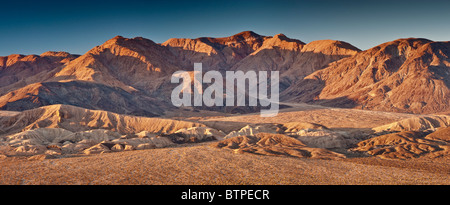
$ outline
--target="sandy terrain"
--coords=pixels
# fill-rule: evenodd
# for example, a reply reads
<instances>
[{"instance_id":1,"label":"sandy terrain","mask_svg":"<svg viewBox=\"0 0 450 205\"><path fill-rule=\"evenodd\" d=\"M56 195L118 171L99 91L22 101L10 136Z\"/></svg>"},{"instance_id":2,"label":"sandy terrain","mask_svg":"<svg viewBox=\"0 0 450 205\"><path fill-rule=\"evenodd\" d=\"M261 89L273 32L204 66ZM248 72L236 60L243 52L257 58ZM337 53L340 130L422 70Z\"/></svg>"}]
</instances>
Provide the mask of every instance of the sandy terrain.
<instances>
[{"instance_id":1,"label":"sandy terrain","mask_svg":"<svg viewBox=\"0 0 450 205\"><path fill-rule=\"evenodd\" d=\"M311 105L299 103L298 104L290 103L283 103L292 107L290 108L280 110L280 112L277 116L268 118L262 117L258 113L254 114L237 115L220 118L207 119L201 122L206 123L206 121L237 122L244 123L284 123L297 121L298 122L305 122L321 124L329 128L371 128L379 126L404 119L422 115L376 111L353 109L337 108L333 108L315 105Z\"/></svg>"},{"instance_id":2,"label":"sandy terrain","mask_svg":"<svg viewBox=\"0 0 450 205\"><path fill-rule=\"evenodd\" d=\"M374 158L352 159L346 159L338 161L284 157L262 156L250 154L235 154L228 150L222 150L212 147L210 143L202 143L195 146L176 147L115 153L110 153L80 157L76 157L30 161L18 158L8 158L0 162L0 184L446 184L450 184L448 175L450 171L445 161L416 161L382 160Z\"/></svg>"}]
</instances>

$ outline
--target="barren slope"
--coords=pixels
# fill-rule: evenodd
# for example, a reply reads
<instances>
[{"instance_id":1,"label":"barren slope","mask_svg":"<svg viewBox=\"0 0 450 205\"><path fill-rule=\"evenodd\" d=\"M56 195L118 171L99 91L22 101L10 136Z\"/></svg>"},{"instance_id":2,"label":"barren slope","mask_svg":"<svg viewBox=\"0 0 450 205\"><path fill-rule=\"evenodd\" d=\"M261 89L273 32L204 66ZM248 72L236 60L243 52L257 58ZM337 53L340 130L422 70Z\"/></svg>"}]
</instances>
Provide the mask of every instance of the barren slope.
<instances>
[{"instance_id":1,"label":"barren slope","mask_svg":"<svg viewBox=\"0 0 450 205\"><path fill-rule=\"evenodd\" d=\"M128 92L139 90L139 89L150 92L158 88L161 82L161 77L165 77L180 69L174 55L165 47L159 45L150 40L138 37L130 39L118 36L107 41L103 44L92 49L77 59L71 62L55 75L55 78L51 81L72 80L79 80L95 82L113 87L119 87Z\"/></svg>"},{"instance_id":2,"label":"barren slope","mask_svg":"<svg viewBox=\"0 0 450 205\"><path fill-rule=\"evenodd\" d=\"M200 121L212 126L224 127L225 130L227 125L234 127L239 126L235 124L240 124L242 126L247 124L262 123L287 123L292 122L315 123L331 128L371 128L384 125L388 123L392 123L400 120L418 116L413 114L396 113L388 112L351 109L339 108L333 108L322 106L303 104L290 103L291 108L280 110L277 116L268 118L262 117L258 113L252 114L230 116L221 118L215 118L207 119Z\"/></svg>"},{"instance_id":3,"label":"barren slope","mask_svg":"<svg viewBox=\"0 0 450 205\"><path fill-rule=\"evenodd\" d=\"M446 141L434 140L434 137L426 137L431 132L403 131L405 132L393 133L371 138L358 143L356 148L351 149L354 151L365 152L368 154L383 158L396 159L423 158L433 158L431 159L442 158L449 159L450 145ZM439 132L444 132L440 131L432 136L440 136ZM449 137L444 137L445 139Z\"/></svg>"},{"instance_id":4,"label":"barren slope","mask_svg":"<svg viewBox=\"0 0 450 205\"><path fill-rule=\"evenodd\" d=\"M316 103L331 106L400 112L429 113L445 112L449 110L450 94L450 74L449 70L450 64L450 42L434 42L424 39L412 39L401 39L385 43L365 51L359 53L353 57L349 57L333 63L329 66L308 76L303 80L293 85L282 94L282 99L303 102Z\"/></svg>"},{"instance_id":5,"label":"barren slope","mask_svg":"<svg viewBox=\"0 0 450 205\"><path fill-rule=\"evenodd\" d=\"M252 136L251 135L232 137L219 142L213 144L213 147L218 148L225 148L233 150L233 152L238 153L246 153L269 156L286 156L302 158L329 159L345 158L344 155L333 152L326 149L318 148L312 148L307 146L297 139L296 138L287 136L282 134L262 133L258 133Z\"/></svg>"},{"instance_id":6,"label":"barren slope","mask_svg":"<svg viewBox=\"0 0 450 205\"><path fill-rule=\"evenodd\" d=\"M16 54L3 57L0 57L0 94L2 95L7 92L27 85L32 83L44 81L49 78L67 63L72 60L78 57L78 55L73 55L66 52L55 52L50 51L42 53L41 55L20 55Z\"/></svg>"},{"instance_id":7,"label":"barren slope","mask_svg":"<svg viewBox=\"0 0 450 205\"><path fill-rule=\"evenodd\" d=\"M155 98L151 97L140 92L128 92L118 87L113 87L94 82L76 80L65 82L46 82L31 84L22 88L12 91L0 97L0 109L14 111L19 111L37 108L43 106L57 104L63 104L76 106L91 109L103 110L117 113L151 117L163 114L164 110L168 109L168 105Z\"/></svg>"},{"instance_id":8,"label":"barren slope","mask_svg":"<svg viewBox=\"0 0 450 205\"><path fill-rule=\"evenodd\" d=\"M223 71L227 70L232 66L262 46L265 39L270 38L268 37L262 36L251 31L245 31L228 37L218 38L205 37L193 39L180 38L182 39L172 38L161 44L168 47L172 53L178 57L184 67L192 67L194 63L202 62L204 70L212 70Z\"/></svg>"},{"instance_id":9,"label":"barren slope","mask_svg":"<svg viewBox=\"0 0 450 205\"><path fill-rule=\"evenodd\" d=\"M122 134L132 133L132 134L144 131L155 133L171 133L183 128L198 127L205 126L199 123L195 123L184 121L156 118L141 117L125 115L99 110L92 110L66 105L51 105L24 111L16 115L0 117L0 132L3 135L16 133L20 131L24 131L39 128L63 128L72 132L96 129L105 129L115 131Z\"/></svg>"}]
</instances>

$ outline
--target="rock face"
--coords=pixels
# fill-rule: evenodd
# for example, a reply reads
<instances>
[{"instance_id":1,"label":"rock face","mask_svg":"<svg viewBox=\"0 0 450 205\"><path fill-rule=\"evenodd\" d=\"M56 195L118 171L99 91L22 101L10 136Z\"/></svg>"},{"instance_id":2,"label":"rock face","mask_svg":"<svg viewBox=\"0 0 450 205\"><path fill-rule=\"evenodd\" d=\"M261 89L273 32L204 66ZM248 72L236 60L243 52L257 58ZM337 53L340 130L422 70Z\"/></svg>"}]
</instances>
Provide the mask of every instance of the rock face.
<instances>
[{"instance_id":1,"label":"rock face","mask_svg":"<svg viewBox=\"0 0 450 205\"><path fill-rule=\"evenodd\" d=\"M324 69L317 71L291 86L282 95L282 99L300 102L316 103L330 106L399 112L430 113L445 112L449 110L450 92L450 74L449 70L450 64L450 42L435 42L425 39L411 39L401 39L385 43L352 56L332 63Z\"/></svg>"},{"instance_id":2,"label":"rock face","mask_svg":"<svg viewBox=\"0 0 450 205\"><path fill-rule=\"evenodd\" d=\"M159 45L147 39L139 38L128 39L118 36L92 49L85 54L71 61L50 73L33 84L28 84L4 94L0 100L0 109L9 110L24 110L52 104L67 104L92 109L100 109L119 113L146 116L157 116L162 114L162 110L167 108L169 104L156 99L149 94L157 89L166 78L179 69L177 61L167 48Z\"/></svg>"}]
</instances>

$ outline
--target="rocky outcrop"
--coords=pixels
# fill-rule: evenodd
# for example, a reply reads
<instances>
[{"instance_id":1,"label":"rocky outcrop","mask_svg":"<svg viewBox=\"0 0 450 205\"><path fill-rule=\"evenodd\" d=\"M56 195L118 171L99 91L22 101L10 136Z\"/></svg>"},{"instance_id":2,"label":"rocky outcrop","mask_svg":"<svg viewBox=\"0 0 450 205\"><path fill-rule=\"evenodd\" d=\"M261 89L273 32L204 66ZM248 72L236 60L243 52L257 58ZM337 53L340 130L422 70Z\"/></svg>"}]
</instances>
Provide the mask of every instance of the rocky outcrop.
<instances>
[{"instance_id":1,"label":"rocky outcrop","mask_svg":"<svg viewBox=\"0 0 450 205\"><path fill-rule=\"evenodd\" d=\"M356 148L350 149L353 151L362 152L382 158L397 159L404 159L424 157L430 158L443 157L448 157L450 152L450 146L447 142L437 141L430 137L426 137L430 132L407 131L395 133L378 136L359 142Z\"/></svg>"},{"instance_id":2,"label":"rocky outcrop","mask_svg":"<svg viewBox=\"0 0 450 205\"><path fill-rule=\"evenodd\" d=\"M341 158L345 158L345 156L341 154L324 149L320 148L312 148L307 146L296 138L285 135L280 134L264 133L258 133L252 136L247 135L229 138L211 145L217 148L233 150L236 153L246 153L262 155L277 156L287 156L301 158L332 159Z\"/></svg>"},{"instance_id":3,"label":"rocky outcrop","mask_svg":"<svg viewBox=\"0 0 450 205\"><path fill-rule=\"evenodd\" d=\"M177 131L174 133L183 136L186 140L187 141L197 142L204 141L221 140L227 135L223 132L212 128L204 127L193 127L191 128L184 128Z\"/></svg>"},{"instance_id":4,"label":"rocky outcrop","mask_svg":"<svg viewBox=\"0 0 450 205\"><path fill-rule=\"evenodd\" d=\"M292 135L309 147L322 148L347 148L352 145L358 142L357 138L347 135L347 133L321 129L320 130L312 129L304 129L299 131Z\"/></svg>"},{"instance_id":5,"label":"rocky outcrop","mask_svg":"<svg viewBox=\"0 0 450 205\"><path fill-rule=\"evenodd\" d=\"M446 127L450 126L450 116L442 115L434 115L436 116L416 117L407 119L373 128L374 132L384 132L407 131L423 131L427 130L434 131L438 128L442 127Z\"/></svg>"},{"instance_id":6,"label":"rocky outcrop","mask_svg":"<svg viewBox=\"0 0 450 205\"><path fill-rule=\"evenodd\" d=\"M162 148L170 146L174 144L171 140L165 137L159 136L153 133L145 132L123 135L113 131L101 129L77 132L72 132L59 128L40 128L27 131L3 138L0 147L0 154L13 156L34 155L55 156L75 154L95 154L111 152L115 152L147 149ZM48 159L44 157L43 159Z\"/></svg>"},{"instance_id":7,"label":"rocky outcrop","mask_svg":"<svg viewBox=\"0 0 450 205\"><path fill-rule=\"evenodd\" d=\"M6 137L5 140L9 144L13 146L30 145L49 145L59 138L61 136L65 136L73 134L73 133L67 130L59 128L36 128L38 129L23 131L25 132L20 132Z\"/></svg>"},{"instance_id":8,"label":"rocky outcrop","mask_svg":"<svg viewBox=\"0 0 450 205\"><path fill-rule=\"evenodd\" d=\"M264 132L265 133L273 133L273 134L277 133L277 126L275 125L270 126L270 125L247 125L237 131L233 131L226 135L224 138L227 139L239 136L254 136L255 134Z\"/></svg>"}]
</instances>

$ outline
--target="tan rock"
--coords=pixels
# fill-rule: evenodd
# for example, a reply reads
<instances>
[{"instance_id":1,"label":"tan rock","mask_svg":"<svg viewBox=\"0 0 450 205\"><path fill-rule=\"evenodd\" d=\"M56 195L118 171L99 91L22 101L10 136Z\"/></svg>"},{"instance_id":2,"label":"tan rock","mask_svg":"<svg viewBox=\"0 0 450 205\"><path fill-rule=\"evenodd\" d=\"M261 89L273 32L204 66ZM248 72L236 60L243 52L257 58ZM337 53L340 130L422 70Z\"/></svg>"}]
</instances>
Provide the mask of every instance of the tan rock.
<instances>
[{"instance_id":1,"label":"tan rock","mask_svg":"<svg viewBox=\"0 0 450 205\"><path fill-rule=\"evenodd\" d=\"M48 150L46 148L46 147L42 145L23 145L14 149L15 153L15 154L22 155L32 155L41 154Z\"/></svg>"},{"instance_id":2,"label":"tan rock","mask_svg":"<svg viewBox=\"0 0 450 205\"><path fill-rule=\"evenodd\" d=\"M42 161L49 158L48 157L46 154L39 154L41 155L36 155L29 157L28 158L29 161Z\"/></svg>"},{"instance_id":3,"label":"tan rock","mask_svg":"<svg viewBox=\"0 0 450 205\"><path fill-rule=\"evenodd\" d=\"M98 144L93 146L83 151L83 153L88 155L91 154L97 154L107 152L111 151L110 150L107 146L101 143Z\"/></svg>"},{"instance_id":4,"label":"tan rock","mask_svg":"<svg viewBox=\"0 0 450 205\"><path fill-rule=\"evenodd\" d=\"M135 148L131 145L124 145L124 149L122 150L127 151L135 150L133 149Z\"/></svg>"},{"instance_id":5,"label":"tan rock","mask_svg":"<svg viewBox=\"0 0 450 205\"><path fill-rule=\"evenodd\" d=\"M221 140L225 137L225 133L221 131L212 128L204 127L194 127L190 128L184 128L179 130L174 133L178 134L182 134L186 139L196 138L191 140L195 140L200 141L211 140Z\"/></svg>"},{"instance_id":6,"label":"tan rock","mask_svg":"<svg viewBox=\"0 0 450 205\"><path fill-rule=\"evenodd\" d=\"M47 155L61 155L61 151L53 150L46 150L44 154Z\"/></svg>"},{"instance_id":7,"label":"tan rock","mask_svg":"<svg viewBox=\"0 0 450 205\"><path fill-rule=\"evenodd\" d=\"M357 141L355 138L346 136L345 133L342 133L329 130L319 129L321 130L311 129L304 129L295 133L296 138L305 144L310 147L321 148L346 148L351 145L356 143Z\"/></svg>"},{"instance_id":8,"label":"tan rock","mask_svg":"<svg viewBox=\"0 0 450 205\"><path fill-rule=\"evenodd\" d=\"M265 133L277 133L277 128L276 126L258 125L252 126L254 125L246 125L238 131L235 131L231 132L224 137L226 139L238 136L254 136L255 134L264 132Z\"/></svg>"},{"instance_id":9,"label":"tan rock","mask_svg":"<svg viewBox=\"0 0 450 205\"><path fill-rule=\"evenodd\" d=\"M124 150L124 146L120 144L115 144L111 149L111 151L118 152L123 151Z\"/></svg>"}]
</instances>

